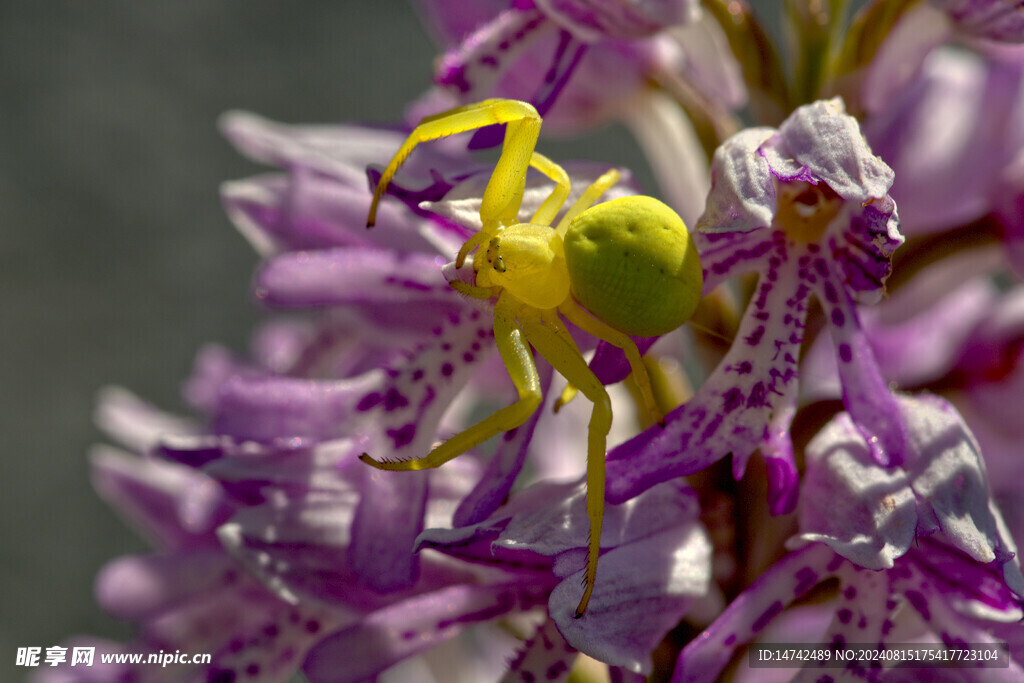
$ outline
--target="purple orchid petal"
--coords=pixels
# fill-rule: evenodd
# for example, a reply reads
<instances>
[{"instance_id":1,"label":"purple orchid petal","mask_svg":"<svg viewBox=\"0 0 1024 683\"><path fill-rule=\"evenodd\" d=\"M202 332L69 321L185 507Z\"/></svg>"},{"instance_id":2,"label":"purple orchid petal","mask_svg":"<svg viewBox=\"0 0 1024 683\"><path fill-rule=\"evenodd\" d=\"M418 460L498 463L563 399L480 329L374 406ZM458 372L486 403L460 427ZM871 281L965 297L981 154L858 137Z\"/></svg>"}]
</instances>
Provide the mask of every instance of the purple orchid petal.
<instances>
[{"instance_id":1,"label":"purple orchid petal","mask_svg":"<svg viewBox=\"0 0 1024 683\"><path fill-rule=\"evenodd\" d=\"M933 537L918 538L914 554L915 570L935 584L937 593L941 594L957 611L984 620L1017 623L1024 616L1021 597L1014 593L1003 576L1002 565L998 560L982 565L957 549Z\"/></svg>"},{"instance_id":2,"label":"purple orchid petal","mask_svg":"<svg viewBox=\"0 0 1024 683\"><path fill-rule=\"evenodd\" d=\"M904 399L902 403L914 443L915 459L907 462L907 471L914 493L929 506L946 540L979 562L987 563L999 560L1008 586L1018 594L1024 596L1024 584L1018 562L1008 560L1017 553L1013 541L1003 533L1001 521L992 504L983 460L975 439L955 408L938 397L922 396L915 399Z\"/></svg>"},{"instance_id":3,"label":"purple orchid petal","mask_svg":"<svg viewBox=\"0 0 1024 683\"><path fill-rule=\"evenodd\" d=\"M537 5L550 19L567 28L585 40L594 41L604 37L621 38L636 38L654 34L663 29L694 21L700 14L699 3L692 0L647 0L625 4L611 0L536 0Z\"/></svg>"},{"instance_id":4,"label":"purple orchid petal","mask_svg":"<svg viewBox=\"0 0 1024 683\"><path fill-rule=\"evenodd\" d=\"M856 119L846 115L842 100L836 99L816 102L799 108L783 122L776 134L759 148L774 176L782 180L810 180L805 174L824 182L843 199L853 202L865 202L871 199L885 197L893 182L894 174L891 168L873 154L866 142Z\"/></svg>"},{"instance_id":5,"label":"purple orchid petal","mask_svg":"<svg viewBox=\"0 0 1024 683\"><path fill-rule=\"evenodd\" d=\"M116 442L136 452L142 453L146 451L166 435L183 435L199 433L199 425L193 421L164 413L127 390L119 387L106 387L98 393L94 420L101 429Z\"/></svg>"},{"instance_id":6,"label":"purple orchid petal","mask_svg":"<svg viewBox=\"0 0 1024 683\"><path fill-rule=\"evenodd\" d=\"M752 640L787 606L834 573L839 566L834 562L836 556L824 545L812 544L785 557L764 573L746 590L730 604L708 629L688 644L680 654L672 680L676 683L715 680L733 657L736 650Z\"/></svg>"},{"instance_id":7,"label":"purple orchid petal","mask_svg":"<svg viewBox=\"0 0 1024 683\"><path fill-rule=\"evenodd\" d=\"M657 482L698 471L731 453L734 458L734 472L741 476L747 460L763 438L772 413L789 384L797 379L797 356L802 337L809 290L799 279L794 268L781 268L785 257L780 240L776 240L772 267L758 285L758 290L742 321L734 344L715 370L690 401L668 414L664 428L651 428L611 451L608 456L606 494L610 502L624 501Z\"/></svg>"},{"instance_id":8,"label":"purple orchid petal","mask_svg":"<svg viewBox=\"0 0 1024 683\"><path fill-rule=\"evenodd\" d=\"M377 674L399 661L449 640L474 623L493 619L513 611L525 611L540 603L544 596L533 593L527 586L511 583L502 585L457 585L415 597L401 603L373 612L356 624L327 637L312 650L306 660L303 671L312 683L362 681Z\"/></svg>"},{"instance_id":9,"label":"purple orchid petal","mask_svg":"<svg viewBox=\"0 0 1024 683\"><path fill-rule=\"evenodd\" d=\"M752 162L757 151L773 134L773 128L748 128L731 137L716 149L711 168L711 187L704 213L698 220L695 227L699 233L744 233L771 225L775 209L775 194L768 165Z\"/></svg>"},{"instance_id":10,"label":"purple orchid petal","mask_svg":"<svg viewBox=\"0 0 1024 683\"><path fill-rule=\"evenodd\" d=\"M856 309L845 290L836 286L837 277L823 279L818 297L832 324L829 330L834 346L844 405L868 440L874 460L884 466L896 466L902 463L908 448L907 428L901 416L897 403L879 369L866 336L860 327Z\"/></svg>"},{"instance_id":11,"label":"purple orchid petal","mask_svg":"<svg viewBox=\"0 0 1024 683\"><path fill-rule=\"evenodd\" d=\"M478 310L461 317L452 315L435 329L433 339L422 347L409 362L392 371L382 387L365 395L355 407L366 418L365 449L372 457L389 460L407 460L427 456L436 435L433 426L438 424L444 411L488 354L492 345L484 343L492 333L489 321L483 319ZM415 577L414 540L422 529L426 489L425 472L382 472L367 467L363 475L363 494L353 523L351 561L353 566L367 584L390 590L407 586Z\"/></svg>"},{"instance_id":12,"label":"purple orchid petal","mask_svg":"<svg viewBox=\"0 0 1024 683\"><path fill-rule=\"evenodd\" d=\"M567 641L574 647L601 661L639 673L649 673L652 665L650 653L686 612L694 599L706 593L711 571L711 543L701 525L692 522L681 524L634 542L625 543L602 554L598 570L598 577L586 614L578 619L573 617L582 592L583 556L579 553L574 564L579 570L565 576L552 592L549 602L549 612ZM560 559L556 564L556 571L566 562Z\"/></svg>"},{"instance_id":13,"label":"purple orchid petal","mask_svg":"<svg viewBox=\"0 0 1024 683\"><path fill-rule=\"evenodd\" d=\"M260 254L270 255L283 251L337 247L367 247L372 245L404 251L431 252L428 242L414 235L409 213L402 206L384 201L378 208L377 229L367 232L365 225L372 197L364 182L357 186L346 185L332 178L324 177L302 169L294 169L290 175L265 175L224 184L221 189L221 200L229 218Z\"/></svg>"},{"instance_id":14,"label":"purple orchid petal","mask_svg":"<svg viewBox=\"0 0 1024 683\"><path fill-rule=\"evenodd\" d=\"M97 448L90 454L93 484L99 494L143 534L161 548L176 549L216 544L211 532L230 515L231 507L224 498L223 492L213 480L189 468L153 460L146 460L110 449Z\"/></svg>"},{"instance_id":15,"label":"purple orchid petal","mask_svg":"<svg viewBox=\"0 0 1024 683\"><path fill-rule=\"evenodd\" d=\"M916 501L903 470L880 468L870 455L863 436L848 415L844 414L830 422L808 445L806 450L807 466L803 484L803 498L799 513L801 540L826 544L839 554L860 566L875 570L892 567L895 559L905 554L914 541L917 519Z\"/></svg>"},{"instance_id":16,"label":"purple orchid petal","mask_svg":"<svg viewBox=\"0 0 1024 683\"><path fill-rule=\"evenodd\" d=\"M768 436L773 412L784 408L778 399L795 380L809 297L813 292L830 310L830 326L842 340L837 348L843 363L855 362L863 373L842 373L849 409L866 433L878 439L879 458L895 457L904 451L905 436L896 411L887 410L888 392L871 357L849 299L877 297L889 272L891 252L901 243L894 203L886 195L894 174L866 145L855 120L844 113L841 99L801 106L778 129L751 129L738 134L719 147L712 163L712 187L705 214L698 222L697 249L708 252L706 288L756 266L762 273L756 293L742 320L736 343L691 401L668 415L664 429L651 429L609 453L607 493L610 501L622 500L665 478L695 472L732 453L734 475L740 478L751 453ZM780 490L773 492L773 509L784 509ZM793 467L773 470L778 477L792 479ZM835 270L823 253L826 248L839 265ZM852 358L856 344L864 347L864 355Z\"/></svg>"},{"instance_id":17,"label":"purple orchid petal","mask_svg":"<svg viewBox=\"0 0 1024 683\"><path fill-rule=\"evenodd\" d=\"M315 380L263 375L250 372L236 374L227 379L220 388L213 426L216 433L231 435L236 438L262 441L293 437L324 439L336 436L367 394L380 386L382 379L380 371L345 380Z\"/></svg>"},{"instance_id":18,"label":"purple orchid petal","mask_svg":"<svg viewBox=\"0 0 1024 683\"><path fill-rule=\"evenodd\" d=\"M968 643L998 645L1000 641L989 632L953 609L940 595L930 578L917 567L909 566L900 575L892 577L892 592L905 595L910 606L930 628L944 645L951 647ZM1019 680L1024 668L1016 661L1010 659L1008 668L986 668L986 673L992 672L984 680L1007 681Z\"/></svg>"},{"instance_id":19,"label":"purple orchid petal","mask_svg":"<svg viewBox=\"0 0 1024 683\"><path fill-rule=\"evenodd\" d=\"M1009 43L1024 43L1024 8L1018 3L1005 0L931 0L931 4L947 13L959 30L969 35L991 40Z\"/></svg>"},{"instance_id":20,"label":"purple orchid petal","mask_svg":"<svg viewBox=\"0 0 1024 683\"><path fill-rule=\"evenodd\" d=\"M407 588L413 584L418 576L418 556L413 553L416 537L422 532L427 492L427 472L396 473L376 471L367 467L363 475L362 494L352 525L350 565L365 585L382 592L392 591Z\"/></svg>"},{"instance_id":21,"label":"purple orchid petal","mask_svg":"<svg viewBox=\"0 0 1024 683\"><path fill-rule=\"evenodd\" d=\"M462 34L457 36L463 41L444 56L439 63L435 80L441 86L455 90L464 101L483 100L492 90L502 72L537 41L554 33L555 29L550 23L545 22L543 14L535 8L513 7L495 15L492 19L475 30L469 35Z\"/></svg>"},{"instance_id":22,"label":"purple orchid petal","mask_svg":"<svg viewBox=\"0 0 1024 683\"><path fill-rule=\"evenodd\" d=\"M379 592L376 585L364 586L362 578L349 563L352 520L360 492L354 488L340 493L314 492L301 499L284 503L273 502L240 510L230 522L219 529L218 534L226 549L274 593L290 603L314 602L360 613L366 613L407 598L412 594L436 590L453 583L472 580L472 573L449 563L441 564L429 556L422 558L420 577L410 591ZM430 502L436 505L437 501L432 495ZM377 580L382 584L389 576ZM394 576L389 583L398 584Z\"/></svg>"},{"instance_id":23,"label":"purple orchid petal","mask_svg":"<svg viewBox=\"0 0 1024 683\"><path fill-rule=\"evenodd\" d=\"M238 585L244 575L230 559L216 548L173 554L142 556L125 556L112 561L103 568L97 578L95 590L98 602L113 615L126 619L141 620L157 615L186 598L205 593L214 594L221 590Z\"/></svg>"},{"instance_id":24,"label":"purple orchid petal","mask_svg":"<svg viewBox=\"0 0 1024 683\"><path fill-rule=\"evenodd\" d=\"M769 265L769 256L774 244L769 231L761 229L753 229L749 231L720 232L702 229L692 236L700 254L703 271L703 293L706 295L730 278L740 272L766 270Z\"/></svg>"},{"instance_id":25,"label":"purple orchid petal","mask_svg":"<svg viewBox=\"0 0 1024 683\"><path fill-rule=\"evenodd\" d=\"M1004 63L998 60L987 61L974 53L944 47L933 52L925 62L919 76L865 122L865 132L873 147L893 168L900 180L891 191L900 208L903 232L911 235L931 233L966 224L981 217L992 209L995 191L1012 157L1022 146L1019 130L1021 74L1019 56Z\"/></svg>"},{"instance_id":26,"label":"purple orchid petal","mask_svg":"<svg viewBox=\"0 0 1024 683\"><path fill-rule=\"evenodd\" d=\"M597 345L595 353L589 365L597 378L605 385L616 383L624 380L628 377L632 370L624 353L621 349L601 340ZM636 344L641 357L649 350L660 337L631 337Z\"/></svg>"},{"instance_id":27,"label":"purple orchid petal","mask_svg":"<svg viewBox=\"0 0 1024 683\"><path fill-rule=\"evenodd\" d=\"M984 466L972 434L955 409L939 397L926 396L899 398L898 405L909 431L908 450L902 469L887 468L871 462L867 441L847 413L836 418L808 445L804 503L800 510L801 541L821 541L855 564L872 569L892 568L895 559L908 553L915 538L935 534L979 563L997 567L1008 590L1024 596L1024 586L1014 544L990 498Z\"/></svg>"},{"instance_id":28,"label":"purple orchid petal","mask_svg":"<svg viewBox=\"0 0 1024 683\"><path fill-rule=\"evenodd\" d=\"M387 305L418 302L432 304L456 300L455 295L441 276L438 257L414 253L402 254L375 249L338 248L306 252L288 253L266 260L256 276L256 290L258 298L271 306L287 308L310 308L356 304Z\"/></svg>"},{"instance_id":29,"label":"purple orchid petal","mask_svg":"<svg viewBox=\"0 0 1024 683\"><path fill-rule=\"evenodd\" d=\"M767 501L771 515L788 514L795 509L799 497L800 477L797 467L790 430L797 405L798 385L794 382L785 387L783 396L775 408L768 426L764 442L760 450L765 462L768 488Z\"/></svg>"},{"instance_id":30,"label":"purple orchid petal","mask_svg":"<svg viewBox=\"0 0 1024 683\"><path fill-rule=\"evenodd\" d=\"M523 466L536 426L544 411L542 406L523 424L513 430L504 433L498 446L478 484L462 501L454 514L452 522L453 526L464 526L477 524L491 516L508 496ZM537 367L542 391L546 397L551 385L552 371L548 363L540 362Z\"/></svg>"}]
</instances>

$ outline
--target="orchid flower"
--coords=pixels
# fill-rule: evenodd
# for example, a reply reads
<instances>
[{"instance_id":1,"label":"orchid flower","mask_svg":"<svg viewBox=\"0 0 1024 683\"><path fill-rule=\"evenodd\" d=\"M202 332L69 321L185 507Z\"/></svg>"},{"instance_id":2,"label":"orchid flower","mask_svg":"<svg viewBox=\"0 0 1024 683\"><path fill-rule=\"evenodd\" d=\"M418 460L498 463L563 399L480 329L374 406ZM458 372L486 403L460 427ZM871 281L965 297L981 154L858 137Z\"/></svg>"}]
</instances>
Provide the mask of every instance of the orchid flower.
<instances>
[{"instance_id":1,"label":"orchid flower","mask_svg":"<svg viewBox=\"0 0 1024 683\"><path fill-rule=\"evenodd\" d=\"M712 166L712 189L695 237L704 267L706 293L736 274L754 270L761 276L731 349L691 400L667 415L665 428L649 430L609 453L608 496L622 501L656 482L699 471L731 452L736 479L743 475L748 458L759 446L769 465L770 503L775 514L791 510L796 502L798 474L787 432L796 407L798 366L809 297L813 294L825 309L843 384L843 399L857 426L869 437L875 460L884 464L898 464L905 449L905 430L859 326L856 301L878 301L890 269L890 255L902 242L895 204L887 194L893 173L866 145L855 120L845 114L839 99L802 106L777 129L749 129L728 140L716 153Z\"/></svg>"},{"instance_id":2,"label":"orchid flower","mask_svg":"<svg viewBox=\"0 0 1024 683\"><path fill-rule=\"evenodd\" d=\"M870 447L848 413L836 417L810 442L799 515L800 533L788 543L793 550L738 597L706 631L683 650L673 680L712 680L728 662L737 648L758 637L788 607L828 579L838 579L838 591L822 611L828 614L816 636L803 642L839 645L861 643L885 648L886 643L909 642L925 633L925 643L998 643L975 620L992 624L1017 622L1024 616L1024 583L1015 546L990 495L984 466L976 441L954 408L936 396L900 397L898 406L909 428L909 449L901 467L882 467L873 460ZM1013 663L1007 677L1019 677L1021 664Z\"/></svg>"}]
</instances>

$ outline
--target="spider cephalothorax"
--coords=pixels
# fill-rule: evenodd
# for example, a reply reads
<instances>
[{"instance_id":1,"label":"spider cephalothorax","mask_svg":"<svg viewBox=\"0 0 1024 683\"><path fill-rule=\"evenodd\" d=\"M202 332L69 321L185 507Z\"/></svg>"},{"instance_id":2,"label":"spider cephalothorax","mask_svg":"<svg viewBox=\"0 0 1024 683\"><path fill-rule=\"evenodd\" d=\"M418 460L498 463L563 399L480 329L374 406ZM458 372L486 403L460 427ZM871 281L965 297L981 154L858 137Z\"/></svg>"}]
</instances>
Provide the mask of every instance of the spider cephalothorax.
<instances>
[{"instance_id":1,"label":"spider cephalothorax","mask_svg":"<svg viewBox=\"0 0 1024 683\"><path fill-rule=\"evenodd\" d=\"M584 615L595 583L604 507L605 444L612 417L610 401L605 388L590 369L558 314L583 330L624 350L649 411L659 418L648 376L636 345L628 335L657 336L681 326L693 313L701 296L702 274L699 258L681 219L668 207L652 197L630 196L595 205L601 195L620 179L617 170L607 171L552 225L571 191L566 170L535 151L542 120L531 104L513 100L494 99L458 108L424 119L410 135L379 179L367 223L373 225L377 204L396 171L418 143L496 124L507 124L503 149L483 196L480 212L482 228L461 247L455 263L460 268L475 249L473 285L453 280L451 286L467 296L494 300L494 335L498 350L518 391L519 400L442 443L421 459L383 462L363 453L362 460L383 470L415 470L436 467L496 435L523 424L542 402L541 384L529 349L530 345L571 383L556 407L580 390L594 405L588 435L587 504L590 532L583 594L575 615ZM527 224L517 221L529 166L555 181L555 188Z\"/></svg>"}]
</instances>

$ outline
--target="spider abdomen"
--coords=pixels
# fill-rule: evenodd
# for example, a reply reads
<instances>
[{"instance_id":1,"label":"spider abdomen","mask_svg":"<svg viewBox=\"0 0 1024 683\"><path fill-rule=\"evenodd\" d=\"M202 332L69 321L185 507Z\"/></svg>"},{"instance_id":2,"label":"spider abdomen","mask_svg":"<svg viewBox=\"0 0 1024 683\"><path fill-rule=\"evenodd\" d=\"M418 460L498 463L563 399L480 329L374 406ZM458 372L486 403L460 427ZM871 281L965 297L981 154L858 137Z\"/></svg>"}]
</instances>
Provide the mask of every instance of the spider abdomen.
<instances>
[{"instance_id":1,"label":"spider abdomen","mask_svg":"<svg viewBox=\"0 0 1024 683\"><path fill-rule=\"evenodd\" d=\"M673 210L653 197L631 196L609 201L592 207L573 220L565 236L564 247L572 294L577 302L600 320L625 333L640 336L657 336L676 329L691 317L700 299L702 290L702 272L699 257L683 222Z\"/></svg>"}]
</instances>

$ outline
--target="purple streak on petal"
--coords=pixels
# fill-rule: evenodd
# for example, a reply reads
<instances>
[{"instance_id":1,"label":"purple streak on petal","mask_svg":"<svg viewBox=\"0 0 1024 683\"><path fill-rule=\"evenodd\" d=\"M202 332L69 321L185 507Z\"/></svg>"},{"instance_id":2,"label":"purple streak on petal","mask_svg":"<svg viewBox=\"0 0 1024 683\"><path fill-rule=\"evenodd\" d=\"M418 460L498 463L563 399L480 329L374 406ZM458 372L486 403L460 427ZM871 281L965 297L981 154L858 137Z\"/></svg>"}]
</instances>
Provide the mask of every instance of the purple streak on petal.
<instances>
[{"instance_id":1,"label":"purple streak on petal","mask_svg":"<svg viewBox=\"0 0 1024 683\"><path fill-rule=\"evenodd\" d=\"M520 55L544 33L544 29L553 30L540 11L532 8L513 7L496 15L493 19L479 27L470 35L462 37L459 44L444 55L438 66L435 81L438 85L453 90L463 102L480 100L490 93L498 79Z\"/></svg>"},{"instance_id":2,"label":"purple streak on petal","mask_svg":"<svg viewBox=\"0 0 1024 683\"><path fill-rule=\"evenodd\" d=\"M531 100L535 105L539 114L543 117L548 113L569 80L572 76L588 48L587 44L578 40L568 31L562 30L559 35L553 62L545 74L540 89Z\"/></svg>"},{"instance_id":3,"label":"purple streak on petal","mask_svg":"<svg viewBox=\"0 0 1024 683\"><path fill-rule=\"evenodd\" d=\"M672 680L676 683L715 680L732 658L736 649L751 641L757 634L754 625L760 616L776 611L776 604L785 607L835 573L827 567L835 556L825 545L813 544L787 555L770 568L732 602L710 627L687 645L680 654Z\"/></svg>"},{"instance_id":4,"label":"purple streak on petal","mask_svg":"<svg viewBox=\"0 0 1024 683\"><path fill-rule=\"evenodd\" d=\"M311 651L302 669L312 683L342 683L362 681L372 677L398 662L449 640L474 623L495 619L511 612L528 610L540 602L544 596L535 594L528 587L512 583L501 585L455 585L435 592L417 596L367 615L361 621L326 638Z\"/></svg>"},{"instance_id":5,"label":"purple streak on petal","mask_svg":"<svg viewBox=\"0 0 1024 683\"><path fill-rule=\"evenodd\" d=\"M705 295L727 280L742 273L754 271L765 271L768 267L768 256L773 250L774 243L769 229L756 228L748 231L718 232L696 231L692 237L700 255L703 272L703 291Z\"/></svg>"},{"instance_id":6,"label":"purple streak on petal","mask_svg":"<svg viewBox=\"0 0 1024 683\"><path fill-rule=\"evenodd\" d=\"M504 433L497 448L480 480L474 488L460 503L453 516L452 525L458 527L480 523L494 513L507 497L524 463L537 423L544 411L543 405L523 424L514 430ZM552 369L546 362L538 363L538 370L542 391L546 396L551 385Z\"/></svg>"},{"instance_id":7,"label":"purple streak on petal","mask_svg":"<svg viewBox=\"0 0 1024 683\"><path fill-rule=\"evenodd\" d=\"M1008 615L1018 614L1022 603L1021 596L1015 595L1002 574L1003 563L995 561L985 564L980 564L954 547L932 537L919 538L913 555L916 570L937 586L937 592L951 599L970 600Z\"/></svg>"},{"instance_id":8,"label":"purple streak on petal","mask_svg":"<svg viewBox=\"0 0 1024 683\"><path fill-rule=\"evenodd\" d=\"M855 208L848 203L836 221L841 227L837 236L828 238L828 246L844 289L859 303L878 303L884 294L884 283L892 271L891 258L895 250L905 241L898 228L899 218L895 205L889 196Z\"/></svg>"},{"instance_id":9,"label":"purple streak on petal","mask_svg":"<svg viewBox=\"0 0 1024 683\"><path fill-rule=\"evenodd\" d=\"M762 440L773 410L788 384L797 380L797 366L810 290L801 280L796 268L783 265L788 257L782 234L777 232L772 269L760 280L755 296L742 319L736 342L692 400L668 414L665 428L653 427L609 452L606 494L610 502L620 502L661 481L698 471L731 453L734 459L734 472L742 473L748 458Z\"/></svg>"}]
</instances>

